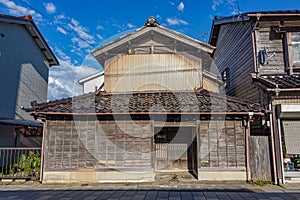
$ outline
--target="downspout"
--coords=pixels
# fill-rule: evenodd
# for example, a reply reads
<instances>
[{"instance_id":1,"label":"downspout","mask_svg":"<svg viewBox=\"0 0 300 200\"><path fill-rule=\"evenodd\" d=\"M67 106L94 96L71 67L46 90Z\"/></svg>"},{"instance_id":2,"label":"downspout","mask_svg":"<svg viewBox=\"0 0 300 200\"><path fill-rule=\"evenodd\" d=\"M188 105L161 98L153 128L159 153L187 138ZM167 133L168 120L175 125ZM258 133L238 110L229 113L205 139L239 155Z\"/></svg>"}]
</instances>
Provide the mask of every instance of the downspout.
<instances>
[{"instance_id":1,"label":"downspout","mask_svg":"<svg viewBox=\"0 0 300 200\"><path fill-rule=\"evenodd\" d=\"M272 156L274 173L274 184L278 185L278 178L277 171L276 160L275 151L274 136L273 117L274 112L272 109L272 99L271 99L268 106L269 108L269 110L273 111L270 114L270 134L271 144Z\"/></svg>"}]
</instances>

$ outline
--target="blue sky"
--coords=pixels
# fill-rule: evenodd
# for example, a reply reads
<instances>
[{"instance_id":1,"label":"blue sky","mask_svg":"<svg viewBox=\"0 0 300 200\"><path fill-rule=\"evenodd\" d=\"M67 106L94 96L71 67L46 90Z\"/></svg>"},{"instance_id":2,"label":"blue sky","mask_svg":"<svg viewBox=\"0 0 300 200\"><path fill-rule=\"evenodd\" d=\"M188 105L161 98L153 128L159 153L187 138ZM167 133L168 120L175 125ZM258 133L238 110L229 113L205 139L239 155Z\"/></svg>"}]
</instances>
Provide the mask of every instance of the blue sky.
<instances>
[{"instance_id":1,"label":"blue sky","mask_svg":"<svg viewBox=\"0 0 300 200\"><path fill-rule=\"evenodd\" d=\"M280 10L300 10L300 5L299 0L247 0L239 0L239 4L236 0L209 0L205 1L195 0L151 0L147 1L135 0L120 1L112 0L108 1L92 0L85 1L63 0L35 1L37 0L0 0L0 13L17 16L32 15L34 20L42 34L59 60L61 65L51 67L49 78L48 99L51 100L80 94L81 89L76 82L81 78L101 70L101 66L90 56L89 52L94 49L119 36L127 33L142 26L148 17L152 16L156 17L159 23L166 27L180 32L196 39L207 42L214 16L226 16L237 14L239 10L242 12Z\"/></svg>"}]
</instances>

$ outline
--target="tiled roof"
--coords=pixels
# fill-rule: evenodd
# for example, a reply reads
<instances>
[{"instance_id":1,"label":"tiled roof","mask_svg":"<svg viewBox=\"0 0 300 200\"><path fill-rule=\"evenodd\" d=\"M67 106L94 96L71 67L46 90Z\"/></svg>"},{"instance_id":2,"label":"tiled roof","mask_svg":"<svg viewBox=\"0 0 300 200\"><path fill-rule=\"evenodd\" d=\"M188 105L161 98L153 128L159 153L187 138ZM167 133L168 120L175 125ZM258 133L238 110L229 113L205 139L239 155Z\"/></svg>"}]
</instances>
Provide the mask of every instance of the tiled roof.
<instances>
[{"instance_id":1,"label":"tiled roof","mask_svg":"<svg viewBox=\"0 0 300 200\"><path fill-rule=\"evenodd\" d=\"M32 16L31 15L23 16L11 16L3 14L0 14L0 17L4 18L13 19L22 20L29 21L33 21Z\"/></svg>"},{"instance_id":2,"label":"tiled roof","mask_svg":"<svg viewBox=\"0 0 300 200\"><path fill-rule=\"evenodd\" d=\"M286 15L286 16L290 15L291 16L298 15L300 14L300 10L277 10L273 11L258 11L242 13L236 15L226 16L215 16L214 21L220 21L226 19L241 17L244 17L256 15L273 16ZM248 20L247 18L244 19Z\"/></svg>"},{"instance_id":3,"label":"tiled roof","mask_svg":"<svg viewBox=\"0 0 300 200\"><path fill-rule=\"evenodd\" d=\"M229 112L259 112L263 109L257 104L255 104L232 97L210 92L206 90L202 90L199 92L162 92L140 93L111 94L101 93L95 96L95 93L91 93L75 97L42 103L32 102L32 112L36 114L41 113L45 114L68 113L99 113L108 114L121 113L119 114L128 113L175 113L191 113Z\"/></svg>"},{"instance_id":4,"label":"tiled roof","mask_svg":"<svg viewBox=\"0 0 300 200\"><path fill-rule=\"evenodd\" d=\"M279 88L283 89L292 88L300 88L300 76L299 74L297 75L265 75L258 77L254 77L257 81L263 83L266 87L271 88Z\"/></svg>"},{"instance_id":5,"label":"tiled roof","mask_svg":"<svg viewBox=\"0 0 300 200\"><path fill-rule=\"evenodd\" d=\"M218 35L219 35L220 27L223 24L245 22L249 21L250 22L254 19L260 18L260 21L264 20L262 19L267 19L271 17L273 19L277 18L279 20L283 20L283 17L290 18L294 18L299 19L300 17L300 10L279 10L277 11L258 11L252 12L240 13L235 15L227 16L215 16L214 21L213 19L213 24L209 41L209 44L216 46Z\"/></svg>"}]
</instances>

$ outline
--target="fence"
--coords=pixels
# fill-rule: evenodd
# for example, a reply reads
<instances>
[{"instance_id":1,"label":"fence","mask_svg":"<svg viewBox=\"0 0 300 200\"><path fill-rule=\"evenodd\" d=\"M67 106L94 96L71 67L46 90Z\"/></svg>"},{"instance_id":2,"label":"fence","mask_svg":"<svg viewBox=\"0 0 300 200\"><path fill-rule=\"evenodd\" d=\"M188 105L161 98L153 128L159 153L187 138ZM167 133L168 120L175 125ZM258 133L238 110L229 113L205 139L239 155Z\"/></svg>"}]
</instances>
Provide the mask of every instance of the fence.
<instances>
[{"instance_id":1,"label":"fence","mask_svg":"<svg viewBox=\"0 0 300 200\"><path fill-rule=\"evenodd\" d=\"M13 179L25 179L38 180L40 175L41 157L41 148L19 148L14 147L10 148L0 148L0 179L6 179L4 178Z\"/></svg>"}]
</instances>

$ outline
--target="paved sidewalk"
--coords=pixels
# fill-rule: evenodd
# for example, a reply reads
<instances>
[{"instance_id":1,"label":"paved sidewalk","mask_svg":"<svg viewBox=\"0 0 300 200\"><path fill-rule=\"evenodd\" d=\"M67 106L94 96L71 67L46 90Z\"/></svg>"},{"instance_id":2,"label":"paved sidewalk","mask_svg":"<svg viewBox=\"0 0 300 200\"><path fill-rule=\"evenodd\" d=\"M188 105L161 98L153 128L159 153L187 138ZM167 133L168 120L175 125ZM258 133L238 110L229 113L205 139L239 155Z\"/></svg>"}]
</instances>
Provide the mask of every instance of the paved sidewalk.
<instances>
[{"instance_id":1,"label":"paved sidewalk","mask_svg":"<svg viewBox=\"0 0 300 200\"><path fill-rule=\"evenodd\" d=\"M176 200L183 199L211 200L236 199L259 199L263 200L268 199L284 200L289 199L300 199L300 184L287 184L286 187L281 187L272 185L268 185L261 187L256 185L243 182L178 182L173 182L134 183L102 184L89 184L85 183L77 184L41 184L34 182L14 182L8 185L4 184L5 183L0 184L0 200L35 199L44 200L49 199L60 199L64 200L75 199L83 199L87 200L98 199L108 199L113 200L122 199L137 199L135 200L162 199Z\"/></svg>"},{"instance_id":2,"label":"paved sidewalk","mask_svg":"<svg viewBox=\"0 0 300 200\"><path fill-rule=\"evenodd\" d=\"M221 190L217 189L213 190L197 189L188 190L182 189L163 189L157 190L153 189L145 190L147 189L134 190L130 189L126 190L112 190L90 189L86 190L82 189L73 190L75 189L58 190L50 189L45 190L37 189L33 189L29 190L0 190L0 200L18 200L16 199L25 200L31 199L44 200L48 199L51 200L55 200L62 199L60 200L78 199L91 200L95 199L112 200L149 200L153 199L170 200L187 200L191 199L200 200L215 200L238 199L250 200L251 199L257 199L262 200L273 199L279 200L300 199L300 192L293 192L275 191L271 192L257 191L252 191L240 189L230 190Z\"/></svg>"}]
</instances>

